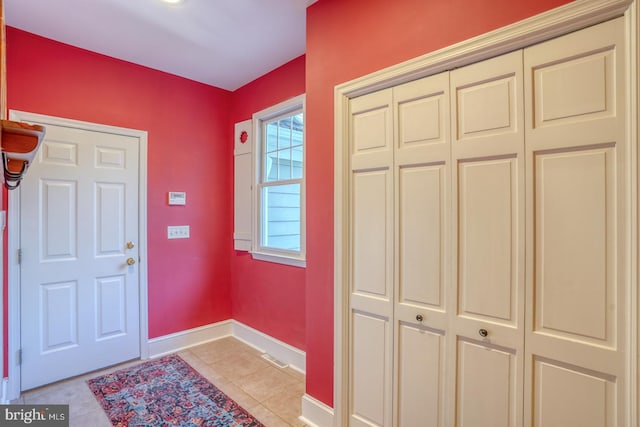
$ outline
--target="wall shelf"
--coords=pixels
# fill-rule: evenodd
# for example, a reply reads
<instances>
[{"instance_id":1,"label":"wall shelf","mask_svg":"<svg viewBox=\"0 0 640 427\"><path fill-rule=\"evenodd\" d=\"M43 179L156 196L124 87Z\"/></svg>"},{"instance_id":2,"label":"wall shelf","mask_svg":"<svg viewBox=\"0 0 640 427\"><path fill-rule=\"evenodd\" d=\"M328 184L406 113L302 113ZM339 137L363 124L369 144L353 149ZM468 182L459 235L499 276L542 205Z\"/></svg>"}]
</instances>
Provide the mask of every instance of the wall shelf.
<instances>
[{"instance_id":1,"label":"wall shelf","mask_svg":"<svg viewBox=\"0 0 640 427\"><path fill-rule=\"evenodd\" d=\"M25 172L35 157L37 151L40 146L45 134L45 127L38 125L33 125L22 122L11 121L7 120L1 120L1 144L2 160L5 186L9 189L13 189L17 188Z\"/></svg>"}]
</instances>

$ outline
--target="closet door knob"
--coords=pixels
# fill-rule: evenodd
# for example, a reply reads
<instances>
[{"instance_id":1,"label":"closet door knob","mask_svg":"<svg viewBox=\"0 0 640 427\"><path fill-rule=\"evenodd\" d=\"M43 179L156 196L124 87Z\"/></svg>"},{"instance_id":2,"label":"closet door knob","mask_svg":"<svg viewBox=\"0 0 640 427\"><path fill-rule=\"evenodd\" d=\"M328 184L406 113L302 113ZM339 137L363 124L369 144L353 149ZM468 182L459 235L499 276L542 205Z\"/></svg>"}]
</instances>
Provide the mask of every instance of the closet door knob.
<instances>
[{"instance_id":1,"label":"closet door knob","mask_svg":"<svg viewBox=\"0 0 640 427\"><path fill-rule=\"evenodd\" d=\"M478 332L481 337L486 337L488 336L488 332L487 330L482 328L481 330L480 328Z\"/></svg>"},{"instance_id":2,"label":"closet door knob","mask_svg":"<svg viewBox=\"0 0 640 427\"><path fill-rule=\"evenodd\" d=\"M416 314L416 319L418 322L422 322L424 319L424 318L422 314L418 314L417 316Z\"/></svg>"}]
</instances>

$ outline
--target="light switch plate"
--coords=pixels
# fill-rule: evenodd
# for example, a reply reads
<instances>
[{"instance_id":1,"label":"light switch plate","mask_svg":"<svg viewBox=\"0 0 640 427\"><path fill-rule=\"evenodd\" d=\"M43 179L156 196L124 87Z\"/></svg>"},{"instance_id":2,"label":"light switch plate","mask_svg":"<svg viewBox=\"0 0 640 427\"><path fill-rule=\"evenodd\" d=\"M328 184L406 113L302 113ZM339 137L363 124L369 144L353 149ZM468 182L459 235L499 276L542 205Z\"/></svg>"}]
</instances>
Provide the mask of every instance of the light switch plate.
<instances>
[{"instance_id":1,"label":"light switch plate","mask_svg":"<svg viewBox=\"0 0 640 427\"><path fill-rule=\"evenodd\" d=\"M182 226L167 226L167 235L168 239L173 239L190 238L190 228L187 224Z\"/></svg>"},{"instance_id":2,"label":"light switch plate","mask_svg":"<svg viewBox=\"0 0 640 427\"><path fill-rule=\"evenodd\" d=\"M186 205L186 192L169 192L168 195L168 201L169 205Z\"/></svg>"}]
</instances>

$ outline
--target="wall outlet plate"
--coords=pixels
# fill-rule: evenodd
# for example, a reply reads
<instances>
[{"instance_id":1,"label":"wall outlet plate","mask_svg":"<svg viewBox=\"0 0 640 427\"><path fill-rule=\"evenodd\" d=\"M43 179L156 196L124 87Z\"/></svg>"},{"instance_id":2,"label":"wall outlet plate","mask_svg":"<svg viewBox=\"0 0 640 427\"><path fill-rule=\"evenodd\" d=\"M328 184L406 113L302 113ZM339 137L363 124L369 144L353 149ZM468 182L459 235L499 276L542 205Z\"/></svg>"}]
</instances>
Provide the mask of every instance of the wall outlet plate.
<instances>
[{"instance_id":1,"label":"wall outlet plate","mask_svg":"<svg viewBox=\"0 0 640 427\"><path fill-rule=\"evenodd\" d=\"M190 228L187 224L182 226L167 226L167 239L175 239L190 238Z\"/></svg>"}]
</instances>

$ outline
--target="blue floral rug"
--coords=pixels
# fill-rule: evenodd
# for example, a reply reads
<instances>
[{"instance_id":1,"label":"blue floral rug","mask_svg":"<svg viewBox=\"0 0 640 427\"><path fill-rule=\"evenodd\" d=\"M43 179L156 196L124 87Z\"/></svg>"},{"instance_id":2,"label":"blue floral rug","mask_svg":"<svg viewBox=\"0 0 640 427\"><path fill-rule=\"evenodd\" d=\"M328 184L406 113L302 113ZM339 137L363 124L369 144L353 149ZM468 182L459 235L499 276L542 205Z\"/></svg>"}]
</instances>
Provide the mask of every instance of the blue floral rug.
<instances>
[{"instance_id":1,"label":"blue floral rug","mask_svg":"<svg viewBox=\"0 0 640 427\"><path fill-rule=\"evenodd\" d=\"M170 355L88 380L88 385L104 409L113 425L118 427L149 426L163 427L168 426L194 426L219 427L242 426L265 427L244 409L209 382L177 355Z\"/></svg>"}]
</instances>

